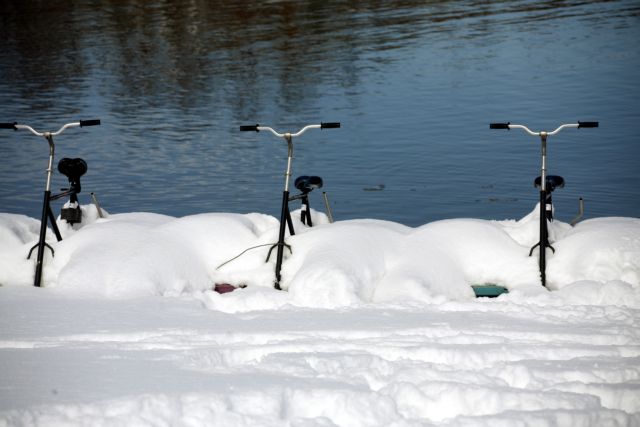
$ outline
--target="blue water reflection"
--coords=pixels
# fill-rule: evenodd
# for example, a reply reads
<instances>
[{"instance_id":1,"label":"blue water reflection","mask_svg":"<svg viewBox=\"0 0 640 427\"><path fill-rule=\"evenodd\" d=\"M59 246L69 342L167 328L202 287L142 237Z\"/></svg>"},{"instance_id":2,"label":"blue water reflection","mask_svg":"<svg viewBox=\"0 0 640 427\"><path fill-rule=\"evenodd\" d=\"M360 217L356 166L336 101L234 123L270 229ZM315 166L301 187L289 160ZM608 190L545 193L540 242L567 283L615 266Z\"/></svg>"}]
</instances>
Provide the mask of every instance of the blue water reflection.
<instances>
[{"instance_id":1,"label":"blue water reflection","mask_svg":"<svg viewBox=\"0 0 640 427\"><path fill-rule=\"evenodd\" d=\"M16 121L49 130L81 118L102 118L102 127L68 131L57 140L57 157L85 157L90 168L82 183L84 192L94 191L109 212L150 211L180 216L200 212L279 212L287 145L267 134L239 133L238 125L261 123L285 131L321 121L342 121L342 129L309 132L296 142L294 175L311 174L322 176L337 219L365 217L386 219L414 225L449 217L518 218L529 212L539 198L532 181L540 173L539 141L517 131L489 131L488 123L498 121L526 124L534 130L551 130L561 123L599 119L599 129L567 130L549 140L549 172L564 176L567 186L553 195L559 219L570 220L576 212L580 195L585 198L587 216L639 216L640 152L635 126L640 120L638 70L640 66L640 5L634 1L512 1L486 2L464 1L403 2L279 1L257 5L252 2L132 1L72 2L59 0L50 2L2 3L0 33L5 43L0 55L0 122ZM47 156L46 142L24 133L0 133L0 210L38 217ZM323 207L319 195L312 194L312 206ZM64 177L56 176L54 186L65 187Z\"/></svg>"}]
</instances>

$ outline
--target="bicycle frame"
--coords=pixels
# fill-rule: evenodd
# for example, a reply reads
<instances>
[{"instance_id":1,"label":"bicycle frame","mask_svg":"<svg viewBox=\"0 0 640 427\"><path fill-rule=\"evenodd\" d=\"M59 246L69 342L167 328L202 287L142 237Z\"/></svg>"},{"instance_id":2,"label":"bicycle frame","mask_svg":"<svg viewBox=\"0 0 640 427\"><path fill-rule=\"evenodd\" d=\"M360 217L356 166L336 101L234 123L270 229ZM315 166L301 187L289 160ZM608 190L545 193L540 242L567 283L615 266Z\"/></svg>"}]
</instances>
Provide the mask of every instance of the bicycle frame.
<instances>
[{"instance_id":1,"label":"bicycle frame","mask_svg":"<svg viewBox=\"0 0 640 427\"><path fill-rule=\"evenodd\" d=\"M46 170L47 175L43 201L40 230L38 243L33 247L29 253L28 257L29 259L34 248L38 247L36 262L34 280L34 286L41 287L44 248L47 247L54 253L53 248L46 243L46 233L48 220L49 221L58 241L62 240L60 232L58 228L52 211L49 203L62 195L52 197L51 192L51 180L53 172L53 166L55 147L53 137L61 134L66 130L70 128L100 125L100 119L82 120L75 122L65 124L57 132L38 132L30 126L16 123L0 123L0 128L18 130L26 130L37 136L44 137L47 141L49 148L49 155L48 166Z\"/></svg>"},{"instance_id":2,"label":"bicycle frame","mask_svg":"<svg viewBox=\"0 0 640 427\"><path fill-rule=\"evenodd\" d=\"M555 251L548 241L547 214L547 200L550 195L550 192L547 187L547 137L556 135L564 129L571 128L592 128L600 126L598 122L579 122L572 124L562 124L552 132L542 131L534 132L524 125L505 123L490 123L490 129L520 129L532 136L540 137L541 145L540 202L540 222L539 233L540 241L530 249L529 257L537 245L539 248L539 266L542 286L546 287L546 248L550 248Z\"/></svg>"},{"instance_id":3,"label":"bicycle frame","mask_svg":"<svg viewBox=\"0 0 640 427\"><path fill-rule=\"evenodd\" d=\"M320 124L307 125L295 133L279 133L270 127L257 125L240 126L240 131L253 131L257 132L264 131L269 131L276 137L284 139L287 143L288 150L287 163L287 168L285 174L284 188L282 198L278 243L274 245L277 249L274 288L280 290L281 273L281 269L285 244L285 227L288 225L290 235L294 234L293 226L288 206L289 200L289 185L292 167L293 149L293 139L300 136L310 129L318 129L339 128L341 123L322 123ZM271 253L272 247L268 254Z\"/></svg>"}]
</instances>

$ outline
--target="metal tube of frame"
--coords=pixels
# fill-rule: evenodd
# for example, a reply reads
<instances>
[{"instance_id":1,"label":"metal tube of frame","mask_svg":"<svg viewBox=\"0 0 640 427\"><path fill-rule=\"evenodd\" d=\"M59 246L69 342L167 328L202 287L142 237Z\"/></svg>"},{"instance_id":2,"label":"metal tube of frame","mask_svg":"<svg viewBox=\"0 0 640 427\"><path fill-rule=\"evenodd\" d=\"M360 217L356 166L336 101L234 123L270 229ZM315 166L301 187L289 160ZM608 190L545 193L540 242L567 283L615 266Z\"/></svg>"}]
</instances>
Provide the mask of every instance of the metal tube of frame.
<instances>
[{"instance_id":1,"label":"metal tube of frame","mask_svg":"<svg viewBox=\"0 0 640 427\"><path fill-rule=\"evenodd\" d=\"M539 268L542 286L546 287L546 249L548 245L548 235L546 215L546 193L543 189L540 192L540 228L539 233L540 237L539 246Z\"/></svg>"},{"instance_id":2,"label":"metal tube of frame","mask_svg":"<svg viewBox=\"0 0 640 427\"><path fill-rule=\"evenodd\" d=\"M281 280L281 269L283 258L284 245L285 235L285 230L288 214L288 203L289 193L285 190L283 193L281 209L280 224L279 230L279 234L277 246L277 251L275 271L275 278L274 289L281 290L280 282Z\"/></svg>"},{"instance_id":3,"label":"metal tube of frame","mask_svg":"<svg viewBox=\"0 0 640 427\"><path fill-rule=\"evenodd\" d=\"M93 202L96 207L99 219L100 218L104 218L104 214L103 213L100 205L94 192L91 192L90 194Z\"/></svg>"},{"instance_id":4,"label":"metal tube of frame","mask_svg":"<svg viewBox=\"0 0 640 427\"><path fill-rule=\"evenodd\" d=\"M37 253L35 270L34 275L34 287L40 287L41 285L42 269L43 265L44 251L48 217L47 216L47 210L49 203L50 191L48 190L44 192L43 203L39 236L39 239L37 247Z\"/></svg>"},{"instance_id":5,"label":"metal tube of frame","mask_svg":"<svg viewBox=\"0 0 640 427\"><path fill-rule=\"evenodd\" d=\"M539 268L541 276L541 285L546 287L546 248L548 244L548 237L546 211L547 209L546 203L547 199L546 188L547 190L546 179L546 175L547 167L546 163L547 149L547 132L541 132L539 133L541 140L541 172L540 207L540 224L539 261Z\"/></svg>"},{"instance_id":6,"label":"metal tube of frame","mask_svg":"<svg viewBox=\"0 0 640 427\"><path fill-rule=\"evenodd\" d=\"M540 132L541 142L541 191L546 191L546 172L547 168L546 166L547 144L547 132Z\"/></svg>"},{"instance_id":7,"label":"metal tube of frame","mask_svg":"<svg viewBox=\"0 0 640 427\"><path fill-rule=\"evenodd\" d=\"M330 224L334 222L331 209L329 202L328 197L326 192L322 192L325 205L326 213Z\"/></svg>"},{"instance_id":8,"label":"metal tube of frame","mask_svg":"<svg viewBox=\"0 0 640 427\"><path fill-rule=\"evenodd\" d=\"M285 174L285 184L284 191L289 193L289 183L291 174L292 164L293 150L292 135L289 133L285 133L284 137L288 145L288 153L287 168Z\"/></svg>"},{"instance_id":9,"label":"metal tube of frame","mask_svg":"<svg viewBox=\"0 0 640 427\"><path fill-rule=\"evenodd\" d=\"M49 156L48 167L46 171L47 177L45 191L50 191L52 172L53 174L53 163L55 147L54 144L52 134L46 132L45 137L47 140L49 147Z\"/></svg>"}]
</instances>

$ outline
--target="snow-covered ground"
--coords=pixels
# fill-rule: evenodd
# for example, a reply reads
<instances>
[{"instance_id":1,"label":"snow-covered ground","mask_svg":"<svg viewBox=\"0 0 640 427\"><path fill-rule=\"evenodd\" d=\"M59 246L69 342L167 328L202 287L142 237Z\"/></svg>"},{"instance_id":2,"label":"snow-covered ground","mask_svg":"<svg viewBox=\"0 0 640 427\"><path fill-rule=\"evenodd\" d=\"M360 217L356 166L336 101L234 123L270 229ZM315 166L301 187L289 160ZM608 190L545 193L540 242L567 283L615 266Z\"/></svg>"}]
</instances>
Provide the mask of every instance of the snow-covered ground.
<instances>
[{"instance_id":1,"label":"snow-covered ground","mask_svg":"<svg viewBox=\"0 0 640 427\"><path fill-rule=\"evenodd\" d=\"M56 256L45 255L44 288L32 288L33 260L25 260L29 248L38 240L39 221L21 215L0 214L0 425L305 426L640 426L640 218L601 218L584 221L573 227L555 220L549 229L556 254L548 253L547 283L551 292L541 287L536 257L528 257L529 248L539 240L537 210L518 221L445 220L414 228L377 220L351 220L328 224L324 215L315 212L316 227L307 228L298 222L282 270L284 292L272 289L275 255L265 264L268 247L277 240L278 220L267 215L214 213L177 218L147 213L117 214L98 220L94 206L85 206L83 226L61 225L64 241L49 237ZM511 291L495 299L475 298L470 284L498 283ZM225 295L211 291L215 282L247 286Z\"/></svg>"}]
</instances>

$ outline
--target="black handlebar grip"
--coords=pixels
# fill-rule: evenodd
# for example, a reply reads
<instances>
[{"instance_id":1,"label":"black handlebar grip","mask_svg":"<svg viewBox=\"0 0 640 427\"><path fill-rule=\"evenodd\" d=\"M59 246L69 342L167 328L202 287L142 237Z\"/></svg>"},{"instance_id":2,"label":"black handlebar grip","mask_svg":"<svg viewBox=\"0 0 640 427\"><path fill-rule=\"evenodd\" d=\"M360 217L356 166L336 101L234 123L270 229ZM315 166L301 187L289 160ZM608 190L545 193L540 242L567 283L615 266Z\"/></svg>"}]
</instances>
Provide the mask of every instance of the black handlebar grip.
<instances>
[{"instance_id":1,"label":"black handlebar grip","mask_svg":"<svg viewBox=\"0 0 640 427\"><path fill-rule=\"evenodd\" d=\"M89 126L100 125L101 123L100 119L93 119L89 120L80 120L79 122L81 127Z\"/></svg>"},{"instance_id":2,"label":"black handlebar grip","mask_svg":"<svg viewBox=\"0 0 640 427\"><path fill-rule=\"evenodd\" d=\"M490 123L490 129L509 129L510 122L508 123Z\"/></svg>"},{"instance_id":3,"label":"black handlebar grip","mask_svg":"<svg viewBox=\"0 0 640 427\"><path fill-rule=\"evenodd\" d=\"M338 122L331 122L327 123L321 123L321 129L336 128L340 128L341 126L342 125Z\"/></svg>"},{"instance_id":4,"label":"black handlebar grip","mask_svg":"<svg viewBox=\"0 0 640 427\"><path fill-rule=\"evenodd\" d=\"M578 128L594 128L599 126L599 122L582 122L578 121Z\"/></svg>"},{"instance_id":5,"label":"black handlebar grip","mask_svg":"<svg viewBox=\"0 0 640 427\"><path fill-rule=\"evenodd\" d=\"M15 123L0 123L0 128L5 129L12 129L17 130L16 126L17 122L13 122Z\"/></svg>"},{"instance_id":6,"label":"black handlebar grip","mask_svg":"<svg viewBox=\"0 0 640 427\"><path fill-rule=\"evenodd\" d=\"M258 128L259 124L255 124L257 125L241 125L240 127L240 131L252 131L259 132Z\"/></svg>"}]
</instances>

